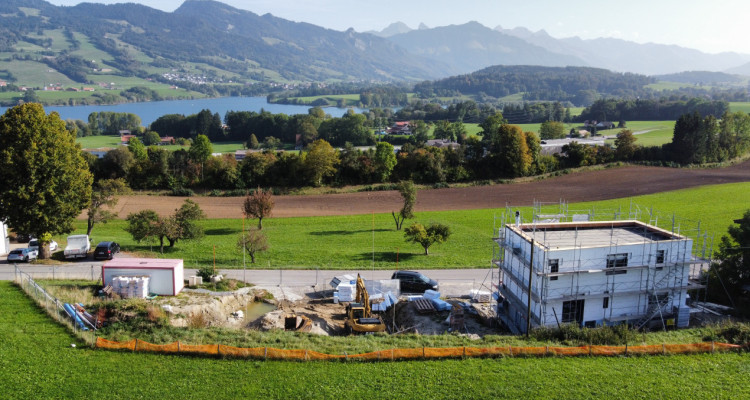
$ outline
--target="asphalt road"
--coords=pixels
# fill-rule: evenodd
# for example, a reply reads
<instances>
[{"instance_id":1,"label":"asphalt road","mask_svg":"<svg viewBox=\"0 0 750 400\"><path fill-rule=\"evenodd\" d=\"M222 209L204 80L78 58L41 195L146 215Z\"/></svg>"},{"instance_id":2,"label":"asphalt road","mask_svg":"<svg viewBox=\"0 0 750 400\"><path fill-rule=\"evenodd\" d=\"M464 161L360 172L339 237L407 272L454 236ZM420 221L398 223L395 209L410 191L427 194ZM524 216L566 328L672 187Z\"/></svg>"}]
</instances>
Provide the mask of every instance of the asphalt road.
<instances>
[{"instance_id":1,"label":"asphalt road","mask_svg":"<svg viewBox=\"0 0 750 400\"><path fill-rule=\"evenodd\" d=\"M262 270L222 269L218 271L226 277L241 280L261 286L316 287L326 287L334 276L349 274L355 276L359 273L366 279L389 279L394 271L388 270L362 270L358 271L348 270L293 270L284 268L273 270ZM489 290L492 282L497 280L497 269L492 276L490 269L441 269L439 270L418 270L427 276L438 281L441 287L464 291L470 288ZM61 265L16 264L20 270L30 275L36 279L101 279L101 261L81 261ZM0 280L15 280L15 266L4 261L0 265ZM184 274L185 278L196 274L196 269L185 269Z\"/></svg>"}]
</instances>

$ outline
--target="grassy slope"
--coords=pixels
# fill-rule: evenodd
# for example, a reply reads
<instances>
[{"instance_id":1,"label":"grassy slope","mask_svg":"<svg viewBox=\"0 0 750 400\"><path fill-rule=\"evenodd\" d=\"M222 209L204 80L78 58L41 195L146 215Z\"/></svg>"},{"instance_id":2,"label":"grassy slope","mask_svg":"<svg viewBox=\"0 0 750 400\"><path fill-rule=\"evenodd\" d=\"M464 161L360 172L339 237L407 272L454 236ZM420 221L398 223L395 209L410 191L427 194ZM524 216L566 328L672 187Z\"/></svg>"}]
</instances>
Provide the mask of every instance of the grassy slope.
<instances>
[{"instance_id":1,"label":"grassy slope","mask_svg":"<svg viewBox=\"0 0 750 400\"><path fill-rule=\"evenodd\" d=\"M445 243L432 245L429 256L424 256L419 245L405 242L402 232L396 231L390 214L378 214L368 215L298 218L269 218L264 223L264 231L268 236L271 247L267 252L259 255L257 267L322 268L338 269L371 268L373 256L373 229L375 269L392 269L396 267L397 251L400 268L454 268L487 267L492 259L493 243L491 239L494 226L499 226L503 208L437 212L418 212L415 219L407 221L407 225L414 221L425 223L434 221L448 223L454 235ZM694 228L700 220L701 227L715 236L716 243L732 222L750 208L750 182L702 187L624 199L569 205L570 210L595 210L599 213L621 207L623 212L628 212L631 202L641 207L644 216L651 207L660 214L659 225L670 229L672 213L676 215L682 231ZM236 240L243 226L240 219L214 219L202 221L207 233L202 240L191 243L180 243L165 252L165 257L184 259L187 268L213 263L213 246L216 245L216 264L224 268L242 267L242 253L236 247ZM146 244L136 244L124 230L125 222L120 220L104 225L97 225L92 234L94 242L105 240L117 240L126 251L136 251L153 256L158 256L150 250L159 250ZM75 233L85 233L85 221L77 221ZM65 236L54 239L64 247ZM525 217L531 214L529 208L521 208ZM254 221L247 221L248 226L254 225Z\"/></svg>"},{"instance_id":2,"label":"grassy slope","mask_svg":"<svg viewBox=\"0 0 750 400\"><path fill-rule=\"evenodd\" d=\"M296 398L363 398L397 398L405 395L409 398L553 398L557 399L606 398L684 398L688 392L691 398L747 398L750 394L746 379L750 372L749 354L729 354L619 358L553 358L485 359L398 362L394 363L267 362L158 355L138 353L98 351L89 349L42 313L19 289L7 282L0 282L0 354L0 389L5 399L56 398ZM70 343L78 343L78 348L71 348Z\"/></svg>"}]
</instances>

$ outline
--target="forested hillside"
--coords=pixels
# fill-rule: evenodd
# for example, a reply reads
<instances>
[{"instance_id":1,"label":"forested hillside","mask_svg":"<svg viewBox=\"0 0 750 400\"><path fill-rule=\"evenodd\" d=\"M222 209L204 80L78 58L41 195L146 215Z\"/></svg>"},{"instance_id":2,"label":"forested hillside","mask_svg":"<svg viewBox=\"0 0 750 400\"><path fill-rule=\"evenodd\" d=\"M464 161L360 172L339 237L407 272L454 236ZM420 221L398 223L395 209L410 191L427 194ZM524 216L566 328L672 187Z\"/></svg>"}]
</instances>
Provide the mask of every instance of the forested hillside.
<instances>
[{"instance_id":1,"label":"forested hillside","mask_svg":"<svg viewBox=\"0 0 750 400\"><path fill-rule=\"evenodd\" d=\"M615 73L607 70L583 67L567 67L563 68L532 66L494 66L469 74L456 76L432 82L423 82L415 86L415 92L422 97L439 96L452 96L457 94L472 95L482 94L498 98L523 92L523 100L538 100L569 101L577 105L589 105L601 95L608 95L618 97L635 97L645 92L644 86L655 81L644 75Z\"/></svg>"}]
</instances>

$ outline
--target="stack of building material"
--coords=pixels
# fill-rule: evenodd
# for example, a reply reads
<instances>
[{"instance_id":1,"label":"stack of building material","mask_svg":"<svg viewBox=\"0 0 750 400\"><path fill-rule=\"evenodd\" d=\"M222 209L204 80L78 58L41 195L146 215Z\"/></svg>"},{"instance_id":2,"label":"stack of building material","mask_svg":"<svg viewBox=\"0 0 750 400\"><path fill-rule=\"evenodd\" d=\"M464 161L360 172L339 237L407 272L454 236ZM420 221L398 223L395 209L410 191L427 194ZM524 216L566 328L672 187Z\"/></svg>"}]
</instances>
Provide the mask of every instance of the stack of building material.
<instances>
[{"instance_id":1,"label":"stack of building material","mask_svg":"<svg viewBox=\"0 0 750 400\"><path fill-rule=\"evenodd\" d=\"M434 299L438 299L441 297L439 292L432 290L426 290L424 293L423 297L430 300Z\"/></svg>"},{"instance_id":2,"label":"stack of building material","mask_svg":"<svg viewBox=\"0 0 750 400\"><path fill-rule=\"evenodd\" d=\"M146 298L149 293L149 276L117 276L113 278L112 283L113 291L118 294L122 298Z\"/></svg>"},{"instance_id":3,"label":"stack of building material","mask_svg":"<svg viewBox=\"0 0 750 400\"><path fill-rule=\"evenodd\" d=\"M433 304L433 305L437 311L447 311L451 310L452 306L451 304L438 298L439 299L430 299Z\"/></svg>"},{"instance_id":4,"label":"stack of building material","mask_svg":"<svg viewBox=\"0 0 750 400\"><path fill-rule=\"evenodd\" d=\"M398 301L397 297L390 292L389 292L382 296L382 301L376 303L373 301L372 308L373 311L381 312L385 311L392 306Z\"/></svg>"},{"instance_id":5,"label":"stack of building material","mask_svg":"<svg viewBox=\"0 0 750 400\"><path fill-rule=\"evenodd\" d=\"M371 297L377 294L384 294L390 292L396 296L396 297L400 296L400 280L396 279L386 279L384 280L365 280L365 286L367 290Z\"/></svg>"},{"instance_id":6,"label":"stack of building material","mask_svg":"<svg viewBox=\"0 0 750 400\"><path fill-rule=\"evenodd\" d=\"M356 282L356 277L355 277L351 275L347 274L345 275L335 276L329 284L335 290L337 290L339 285L343 283L344 284L349 284L354 285Z\"/></svg>"},{"instance_id":7,"label":"stack of building material","mask_svg":"<svg viewBox=\"0 0 750 400\"><path fill-rule=\"evenodd\" d=\"M337 285L338 300L344 302L350 302L354 301L354 298L356 294L356 288L355 284L345 283L341 283Z\"/></svg>"},{"instance_id":8,"label":"stack of building material","mask_svg":"<svg viewBox=\"0 0 750 400\"><path fill-rule=\"evenodd\" d=\"M479 303L487 303L491 302L492 296L492 295L489 291L471 290L470 295L471 293L471 299L476 302Z\"/></svg>"}]
</instances>

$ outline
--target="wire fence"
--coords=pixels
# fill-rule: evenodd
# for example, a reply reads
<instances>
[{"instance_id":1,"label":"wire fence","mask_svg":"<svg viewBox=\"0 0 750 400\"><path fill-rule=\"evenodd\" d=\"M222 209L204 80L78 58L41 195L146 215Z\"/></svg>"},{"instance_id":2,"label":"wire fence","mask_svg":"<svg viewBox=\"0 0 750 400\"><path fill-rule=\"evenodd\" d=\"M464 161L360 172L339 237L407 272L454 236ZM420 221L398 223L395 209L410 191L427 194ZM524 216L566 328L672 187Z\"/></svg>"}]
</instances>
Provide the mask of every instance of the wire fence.
<instances>
[{"instance_id":1,"label":"wire fence","mask_svg":"<svg viewBox=\"0 0 750 400\"><path fill-rule=\"evenodd\" d=\"M112 341L97 337L96 347L104 349L170 354L182 354L263 360L310 361L323 360L386 361L441 359L485 358L500 357L591 356L614 356L692 354L722 352L738 350L743 346L730 344L711 342L687 344L669 344L629 346L601 346L555 347L550 346L538 347L489 347L485 348L469 347L435 348L428 347L414 348L391 349L358 354L329 354L303 349L291 350L268 347L242 348L218 344L198 345L185 344L178 341L168 344L159 345L136 339L124 342Z\"/></svg>"},{"instance_id":2,"label":"wire fence","mask_svg":"<svg viewBox=\"0 0 750 400\"><path fill-rule=\"evenodd\" d=\"M76 315L74 307L72 315L65 309L65 303L61 301L49 293L33 279L31 275L22 271L16 265L15 270L15 281L22 289L28 295L51 316L56 320L69 328L78 337L90 345L94 346L97 340L95 331L87 328L81 328L80 323L76 321ZM56 279L63 279L61 276Z\"/></svg>"}]
</instances>

